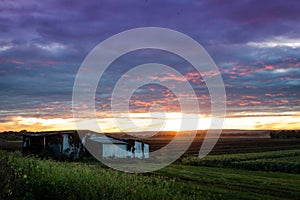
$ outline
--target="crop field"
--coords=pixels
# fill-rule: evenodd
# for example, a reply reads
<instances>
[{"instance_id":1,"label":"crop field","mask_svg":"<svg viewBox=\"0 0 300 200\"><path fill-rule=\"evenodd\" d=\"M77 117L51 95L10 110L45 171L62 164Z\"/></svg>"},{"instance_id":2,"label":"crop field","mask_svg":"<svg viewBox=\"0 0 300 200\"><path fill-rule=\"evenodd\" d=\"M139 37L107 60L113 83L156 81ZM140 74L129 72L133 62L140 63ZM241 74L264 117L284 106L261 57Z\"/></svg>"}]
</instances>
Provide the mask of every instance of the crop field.
<instances>
[{"instance_id":1,"label":"crop field","mask_svg":"<svg viewBox=\"0 0 300 200\"><path fill-rule=\"evenodd\" d=\"M274 151L255 153L232 154L216 155L212 155L201 159L195 156L189 156L182 159L182 163L186 165L206 166L215 167L221 167L238 168L250 170L273 171L285 172L296 173L300 173L300 148L295 150L288 150Z\"/></svg>"},{"instance_id":2,"label":"crop field","mask_svg":"<svg viewBox=\"0 0 300 200\"><path fill-rule=\"evenodd\" d=\"M177 177L177 181L183 181L199 185L203 185L207 187L212 191L218 192L215 199L299 199L300 195L300 174L291 174L275 172L255 171L250 171L242 169L232 169L216 167L191 166L187 165L171 165L157 172L157 174L164 175L170 177Z\"/></svg>"},{"instance_id":3,"label":"crop field","mask_svg":"<svg viewBox=\"0 0 300 200\"><path fill-rule=\"evenodd\" d=\"M211 153L212 154L220 154L235 153L258 152L270 151L277 150L300 149L300 138L286 139L282 139L260 138L239 138L221 137L218 141ZM150 150L155 151L161 148L169 143L173 138L173 136L159 136L141 140L150 144ZM201 145L203 141L203 136L197 136L192 143L188 149L186 153L189 154L198 154Z\"/></svg>"}]
</instances>

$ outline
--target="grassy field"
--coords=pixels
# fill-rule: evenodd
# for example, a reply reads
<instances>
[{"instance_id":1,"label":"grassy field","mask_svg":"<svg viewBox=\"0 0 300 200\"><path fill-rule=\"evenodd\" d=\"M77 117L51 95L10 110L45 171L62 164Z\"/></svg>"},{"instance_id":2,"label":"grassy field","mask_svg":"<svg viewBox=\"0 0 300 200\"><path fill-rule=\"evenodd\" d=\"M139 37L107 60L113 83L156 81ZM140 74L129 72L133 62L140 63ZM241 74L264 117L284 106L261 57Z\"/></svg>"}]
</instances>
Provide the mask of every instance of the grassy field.
<instances>
[{"instance_id":1,"label":"grassy field","mask_svg":"<svg viewBox=\"0 0 300 200\"><path fill-rule=\"evenodd\" d=\"M220 187L214 187L204 184L199 184L195 182L183 181L176 178L163 173L163 171L153 174L140 175L138 174L129 174L120 172L105 168L98 164L68 163L58 162L50 160L41 160L37 158L20 157L20 155L5 152L1 152L0 164L1 194L1 199L96 199L211 199L239 197L245 199L255 199L264 197L264 195L250 195L250 193L228 189ZM171 170L165 169L171 172Z\"/></svg>"},{"instance_id":2,"label":"grassy field","mask_svg":"<svg viewBox=\"0 0 300 200\"><path fill-rule=\"evenodd\" d=\"M79 163L58 162L50 160L42 160L35 158L21 157L15 153L1 152L0 164L1 194L1 199L92 199L168 199L171 197L175 199L194 199L199 195L205 197L214 196L199 190L199 186L173 181L175 180L163 177L151 176L147 177L142 175L128 174L115 171L106 168L102 168L101 165L90 165Z\"/></svg>"},{"instance_id":3,"label":"grassy field","mask_svg":"<svg viewBox=\"0 0 300 200\"><path fill-rule=\"evenodd\" d=\"M293 162L299 163L299 150L291 150L289 151L268 152L262 153L232 154L220 156L208 156L204 161L199 160L195 163L196 158L189 156L182 160L183 164L174 164L155 172L146 174L129 174L116 171L106 168L96 162L82 163L57 162L52 160L42 160L32 157L23 157L18 153L9 153L3 150L0 154L1 199L103 199L299 199L300 195L300 174L294 173L289 173L262 171L252 171L246 170L239 166L238 168L227 168L219 163L224 163L224 158L233 160L237 159L241 162L252 160L269 159L265 157L270 157L278 159L284 163L284 156L287 156L286 163ZM209 166L204 166L214 160L216 164Z\"/></svg>"},{"instance_id":4,"label":"grassy field","mask_svg":"<svg viewBox=\"0 0 300 200\"><path fill-rule=\"evenodd\" d=\"M182 163L186 165L206 166L215 167L224 167L245 169L250 170L273 171L295 173L300 173L300 149L293 150L288 150L272 151L256 153L229 154L217 155L212 155L201 159L196 156L188 156L182 159Z\"/></svg>"},{"instance_id":5,"label":"grassy field","mask_svg":"<svg viewBox=\"0 0 300 200\"><path fill-rule=\"evenodd\" d=\"M52 160L44 160L34 157L25 157L18 151L11 151L20 149L19 143L9 151L0 151L0 199L61 199L65 200L80 199L300 199L300 140L284 139L272 140L268 138L252 139L238 139L233 138L229 139L221 139L210 156L200 159L190 151L175 163L161 170L145 174L128 174L110 169L91 159L79 162L59 162ZM167 142L162 138L155 138L159 145ZM3 140L1 144L5 144L9 147L10 141Z\"/></svg>"},{"instance_id":6,"label":"grassy field","mask_svg":"<svg viewBox=\"0 0 300 200\"><path fill-rule=\"evenodd\" d=\"M183 181L199 185L204 185L212 191L219 191L220 195L218 199L300 199L300 174L290 174L274 172L252 171L237 169L231 169L211 167L176 165L170 165L170 166L157 172L157 174L164 175L171 177L177 177L177 181Z\"/></svg>"}]
</instances>

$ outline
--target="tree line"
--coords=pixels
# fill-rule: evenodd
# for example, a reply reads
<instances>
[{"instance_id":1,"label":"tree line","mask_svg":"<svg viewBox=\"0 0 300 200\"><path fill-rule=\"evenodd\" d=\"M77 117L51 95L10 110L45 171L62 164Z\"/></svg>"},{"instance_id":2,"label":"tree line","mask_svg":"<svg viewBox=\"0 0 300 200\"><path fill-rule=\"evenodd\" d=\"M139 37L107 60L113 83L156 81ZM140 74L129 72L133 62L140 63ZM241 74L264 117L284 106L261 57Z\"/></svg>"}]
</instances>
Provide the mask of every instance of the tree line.
<instances>
[{"instance_id":1,"label":"tree line","mask_svg":"<svg viewBox=\"0 0 300 200\"><path fill-rule=\"evenodd\" d=\"M298 130L280 130L276 131L271 131L270 133L270 137L273 138L300 138L300 131Z\"/></svg>"}]
</instances>

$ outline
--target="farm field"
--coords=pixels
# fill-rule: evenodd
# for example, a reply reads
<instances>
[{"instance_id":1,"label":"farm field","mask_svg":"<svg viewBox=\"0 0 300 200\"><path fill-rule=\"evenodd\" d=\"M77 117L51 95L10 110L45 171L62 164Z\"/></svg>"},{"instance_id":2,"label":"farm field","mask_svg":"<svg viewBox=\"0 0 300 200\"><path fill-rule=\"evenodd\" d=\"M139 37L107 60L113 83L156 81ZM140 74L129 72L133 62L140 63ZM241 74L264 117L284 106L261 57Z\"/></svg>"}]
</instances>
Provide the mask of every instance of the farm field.
<instances>
[{"instance_id":1,"label":"farm field","mask_svg":"<svg viewBox=\"0 0 300 200\"><path fill-rule=\"evenodd\" d=\"M259 152L278 150L300 149L300 138L294 139L282 139L260 138L237 138L221 137L216 144L210 154L219 154L236 153ZM161 148L166 145L172 140L173 136L159 136L157 137L149 138L141 140L150 144L150 151L155 151ZM203 141L203 136L197 136L185 153L190 154L199 154L200 147Z\"/></svg>"},{"instance_id":2,"label":"farm field","mask_svg":"<svg viewBox=\"0 0 300 200\"><path fill-rule=\"evenodd\" d=\"M298 169L300 164L299 159L300 149L291 150L254 153L236 154L210 155L203 159L200 159L192 155L187 155L180 161L165 168L155 172L144 174L129 174L112 170L105 167L96 161L71 163L65 162L58 162L51 160L42 160L32 157L24 157L18 152L10 153L12 152L1 151L0 157L1 199L51 199L54 195L56 199L97 199L101 198L112 199L221 199L299 199L300 195L300 175ZM282 168L274 168L270 169L263 166L268 166L269 161L277 163L284 169L291 169L288 173L282 172ZM258 167L252 170L243 163L255 161Z\"/></svg>"},{"instance_id":3,"label":"farm field","mask_svg":"<svg viewBox=\"0 0 300 200\"><path fill-rule=\"evenodd\" d=\"M196 137L187 153L173 164L158 171L144 174L130 174L113 170L108 168L91 158L77 162L59 162L52 160L42 160L36 157L25 157L20 153L21 143L20 138L10 139L2 138L0 142L0 156L0 199L75 199L300 199L300 139L243 138L221 138L209 156L202 159L197 158L197 154L202 141L202 137ZM147 139L148 143L152 145L152 151L165 145L171 140L173 136L160 136Z\"/></svg>"},{"instance_id":4,"label":"farm field","mask_svg":"<svg viewBox=\"0 0 300 200\"><path fill-rule=\"evenodd\" d=\"M171 165L157 172L157 174L164 175L170 177L176 177L178 181L182 181L192 183L198 185L204 185L212 190L219 191L224 191L227 196L220 192L216 199L288 199L299 199L300 193L300 174L291 174L274 172L256 171L250 171L242 169L229 169L217 167L190 166L188 165Z\"/></svg>"},{"instance_id":5,"label":"farm field","mask_svg":"<svg viewBox=\"0 0 300 200\"><path fill-rule=\"evenodd\" d=\"M247 153L231 154L215 155L211 155L201 159L196 156L188 156L182 159L182 163L186 165L204 166L233 168L250 170L271 171L287 172L296 173L300 173L300 149L296 149L294 150L284 150L272 151L256 153Z\"/></svg>"}]
</instances>

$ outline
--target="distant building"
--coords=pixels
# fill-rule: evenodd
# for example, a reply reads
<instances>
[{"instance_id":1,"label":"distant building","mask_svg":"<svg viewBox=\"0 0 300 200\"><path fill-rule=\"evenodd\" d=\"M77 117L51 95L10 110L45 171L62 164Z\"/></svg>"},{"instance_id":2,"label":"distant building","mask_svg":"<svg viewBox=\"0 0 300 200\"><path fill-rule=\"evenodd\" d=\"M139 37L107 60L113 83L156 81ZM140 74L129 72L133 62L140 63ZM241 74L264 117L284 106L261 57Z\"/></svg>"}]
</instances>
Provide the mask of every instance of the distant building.
<instances>
[{"instance_id":1,"label":"distant building","mask_svg":"<svg viewBox=\"0 0 300 200\"><path fill-rule=\"evenodd\" d=\"M96 154L102 158L128 158L126 157L135 158L149 158L149 145L142 142L137 141L129 139L120 139L114 138L98 133L91 131L80 131L80 134L85 134L80 139L77 130L71 130L69 131L55 131L32 133L28 132L22 134L23 138L22 148L23 154L35 154L48 157L46 156L52 157L58 159L70 159L75 160L80 158L89 154L89 153L85 147L85 145L93 148L93 154L96 150Z\"/></svg>"}]
</instances>

